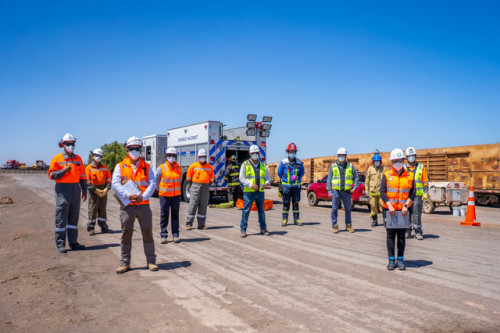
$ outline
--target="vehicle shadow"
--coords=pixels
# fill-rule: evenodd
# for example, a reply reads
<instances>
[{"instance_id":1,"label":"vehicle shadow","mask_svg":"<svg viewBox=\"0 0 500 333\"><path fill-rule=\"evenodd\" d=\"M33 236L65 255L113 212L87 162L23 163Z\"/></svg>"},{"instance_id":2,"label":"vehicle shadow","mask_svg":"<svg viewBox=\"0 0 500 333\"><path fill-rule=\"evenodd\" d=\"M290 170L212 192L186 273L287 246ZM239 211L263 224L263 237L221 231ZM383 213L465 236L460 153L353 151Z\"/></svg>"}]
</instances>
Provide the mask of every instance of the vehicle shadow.
<instances>
[{"instance_id":1,"label":"vehicle shadow","mask_svg":"<svg viewBox=\"0 0 500 333\"><path fill-rule=\"evenodd\" d=\"M424 239L436 239L441 237L439 235L429 234L424 234L422 235Z\"/></svg>"},{"instance_id":2,"label":"vehicle shadow","mask_svg":"<svg viewBox=\"0 0 500 333\"><path fill-rule=\"evenodd\" d=\"M114 247L118 247L121 245L117 243L112 243L110 244L103 244L90 246L86 246L84 250L84 251L93 250L101 250Z\"/></svg>"},{"instance_id":3,"label":"vehicle shadow","mask_svg":"<svg viewBox=\"0 0 500 333\"><path fill-rule=\"evenodd\" d=\"M206 237L201 237L199 238L183 238L181 239L181 243L188 242L186 243L194 242L198 242L210 240L210 238Z\"/></svg>"},{"instance_id":4,"label":"vehicle shadow","mask_svg":"<svg viewBox=\"0 0 500 333\"><path fill-rule=\"evenodd\" d=\"M208 227L207 230L223 229L228 228L234 228L234 226L210 226L212 227Z\"/></svg>"},{"instance_id":5,"label":"vehicle shadow","mask_svg":"<svg viewBox=\"0 0 500 333\"><path fill-rule=\"evenodd\" d=\"M404 262L406 267L409 268L417 268L432 265L433 263L432 261L424 260L405 260Z\"/></svg>"}]
</instances>

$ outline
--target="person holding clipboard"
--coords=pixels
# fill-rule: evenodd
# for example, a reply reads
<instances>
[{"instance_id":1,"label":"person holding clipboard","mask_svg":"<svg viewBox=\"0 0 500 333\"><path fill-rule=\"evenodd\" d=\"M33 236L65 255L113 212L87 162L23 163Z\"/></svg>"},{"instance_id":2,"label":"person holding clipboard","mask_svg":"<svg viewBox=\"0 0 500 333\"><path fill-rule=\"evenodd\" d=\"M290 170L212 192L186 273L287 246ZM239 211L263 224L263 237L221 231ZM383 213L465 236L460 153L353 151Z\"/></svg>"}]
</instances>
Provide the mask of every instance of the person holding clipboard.
<instances>
[{"instance_id":1,"label":"person holding clipboard","mask_svg":"<svg viewBox=\"0 0 500 333\"><path fill-rule=\"evenodd\" d=\"M387 246L389 261L387 268L389 270L393 270L397 267L400 271L406 269L404 262L405 238L405 233L409 226L409 216L408 212L415 196L415 183L413 174L404 169L403 165L405 156L401 149L397 148L391 152L390 157L392 165L391 170L384 172L381 183L381 190L380 194L383 202L383 213L387 234ZM395 242L397 236L397 252L398 250L397 265L395 259Z\"/></svg>"},{"instance_id":2,"label":"person holding clipboard","mask_svg":"<svg viewBox=\"0 0 500 333\"><path fill-rule=\"evenodd\" d=\"M149 200L156 188L155 175L149 164L144 161L140 156L142 145L142 140L134 136L127 140L126 147L129 155L121 162L116 165L112 178L112 186L120 203L120 220L122 229L121 244L121 266L117 268L116 272L120 274L130 270L130 266L132 243L132 238L135 220L137 217L141 230L144 250L146 257L148 269L151 271L157 271L155 248L153 236L152 213L149 204Z\"/></svg>"}]
</instances>

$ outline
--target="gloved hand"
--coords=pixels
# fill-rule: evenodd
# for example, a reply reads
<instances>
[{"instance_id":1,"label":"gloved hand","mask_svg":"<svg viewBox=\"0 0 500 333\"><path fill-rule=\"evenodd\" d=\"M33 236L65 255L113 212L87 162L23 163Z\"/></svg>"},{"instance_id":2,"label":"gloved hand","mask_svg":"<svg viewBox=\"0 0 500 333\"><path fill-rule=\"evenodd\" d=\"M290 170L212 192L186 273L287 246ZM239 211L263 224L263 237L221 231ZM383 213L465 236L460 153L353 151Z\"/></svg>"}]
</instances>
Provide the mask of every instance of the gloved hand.
<instances>
[{"instance_id":1,"label":"gloved hand","mask_svg":"<svg viewBox=\"0 0 500 333\"><path fill-rule=\"evenodd\" d=\"M423 200L427 200L429 197L428 193L424 193L422 197Z\"/></svg>"}]
</instances>

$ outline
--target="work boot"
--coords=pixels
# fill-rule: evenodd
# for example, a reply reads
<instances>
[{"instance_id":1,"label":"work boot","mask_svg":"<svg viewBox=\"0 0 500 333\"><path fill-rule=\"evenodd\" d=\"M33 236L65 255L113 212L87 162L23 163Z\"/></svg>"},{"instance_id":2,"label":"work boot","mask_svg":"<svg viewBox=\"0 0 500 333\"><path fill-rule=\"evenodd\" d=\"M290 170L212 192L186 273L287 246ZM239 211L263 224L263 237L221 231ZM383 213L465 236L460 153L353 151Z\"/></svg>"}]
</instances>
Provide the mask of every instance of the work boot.
<instances>
[{"instance_id":1,"label":"work boot","mask_svg":"<svg viewBox=\"0 0 500 333\"><path fill-rule=\"evenodd\" d=\"M168 242L167 238L163 238L162 236L161 240L161 244L167 244Z\"/></svg>"},{"instance_id":2,"label":"work boot","mask_svg":"<svg viewBox=\"0 0 500 333\"><path fill-rule=\"evenodd\" d=\"M349 233L354 233L355 231L356 230L352 228L351 224L347 224L346 227L346 231L351 232Z\"/></svg>"},{"instance_id":3,"label":"work boot","mask_svg":"<svg viewBox=\"0 0 500 333\"><path fill-rule=\"evenodd\" d=\"M148 265L148 269L151 271L158 271L159 269L157 265L152 263L149 263Z\"/></svg>"},{"instance_id":4,"label":"work boot","mask_svg":"<svg viewBox=\"0 0 500 333\"><path fill-rule=\"evenodd\" d=\"M339 233L339 229L338 224L335 224L332 228L332 232L335 234Z\"/></svg>"},{"instance_id":5,"label":"work boot","mask_svg":"<svg viewBox=\"0 0 500 333\"><path fill-rule=\"evenodd\" d=\"M397 264L397 268L400 270L405 270L406 268L404 262L404 258L402 257L398 257Z\"/></svg>"},{"instance_id":6,"label":"work boot","mask_svg":"<svg viewBox=\"0 0 500 333\"><path fill-rule=\"evenodd\" d=\"M186 227L187 230L192 230L193 228L194 227L190 224L187 224Z\"/></svg>"},{"instance_id":7,"label":"work boot","mask_svg":"<svg viewBox=\"0 0 500 333\"><path fill-rule=\"evenodd\" d=\"M376 216L373 216L372 219L371 227L374 227L378 226L378 221Z\"/></svg>"},{"instance_id":8,"label":"work boot","mask_svg":"<svg viewBox=\"0 0 500 333\"><path fill-rule=\"evenodd\" d=\"M103 228L102 230L101 228L101 233L113 233L113 230L108 228Z\"/></svg>"},{"instance_id":9,"label":"work boot","mask_svg":"<svg viewBox=\"0 0 500 333\"><path fill-rule=\"evenodd\" d=\"M246 231L241 231L241 236L240 234L241 238L246 238L247 236Z\"/></svg>"},{"instance_id":10,"label":"work boot","mask_svg":"<svg viewBox=\"0 0 500 333\"><path fill-rule=\"evenodd\" d=\"M89 235L90 236L94 236L96 234L94 229L92 229L88 231Z\"/></svg>"},{"instance_id":11,"label":"work boot","mask_svg":"<svg viewBox=\"0 0 500 333\"><path fill-rule=\"evenodd\" d=\"M406 230L406 239L410 239L412 237L411 234L411 229L407 229L409 230Z\"/></svg>"},{"instance_id":12,"label":"work boot","mask_svg":"<svg viewBox=\"0 0 500 333\"><path fill-rule=\"evenodd\" d=\"M302 222L298 219L295 221L294 220L294 224L299 226L303 226Z\"/></svg>"},{"instance_id":13,"label":"work boot","mask_svg":"<svg viewBox=\"0 0 500 333\"><path fill-rule=\"evenodd\" d=\"M116 269L116 273L118 274L122 274L129 270L130 270L130 265L126 264L122 264L121 266Z\"/></svg>"},{"instance_id":14,"label":"work boot","mask_svg":"<svg viewBox=\"0 0 500 333\"><path fill-rule=\"evenodd\" d=\"M391 271L395 270L396 264L395 265L395 260L393 259L389 259L389 262L387 266L387 269Z\"/></svg>"},{"instance_id":15,"label":"work boot","mask_svg":"<svg viewBox=\"0 0 500 333\"><path fill-rule=\"evenodd\" d=\"M202 226L198 226L197 229L204 230L208 229L209 228L205 225L200 225Z\"/></svg>"},{"instance_id":16,"label":"work boot","mask_svg":"<svg viewBox=\"0 0 500 333\"><path fill-rule=\"evenodd\" d=\"M286 227L287 225L287 220L285 219L283 219L282 223L282 227Z\"/></svg>"},{"instance_id":17,"label":"work boot","mask_svg":"<svg viewBox=\"0 0 500 333\"><path fill-rule=\"evenodd\" d=\"M75 244L70 244L70 248L73 250L84 250L85 248L85 246L81 244L77 243L73 243Z\"/></svg>"},{"instance_id":18,"label":"work boot","mask_svg":"<svg viewBox=\"0 0 500 333\"><path fill-rule=\"evenodd\" d=\"M423 240L423 235L420 233L416 233L414 237L415 239L419 240Z\"/></svg>"},{"instance_id":19,"label":"work boot","mask_svg":"<svg viewBox=\"0 0 500 333\"><path fill-rule=\"evenodd\" d=\"M265 229L261 229L260 232L261 235L269 236L270 235L268 231Z\"/></svg>"},{"instance_id":20,"label":"work boot","mask_svg":"<svg viewBox=\"0 0 500 333\"><path fill-rule=\"evenodd\" d=\"M58 247L57 249L58 253L67 253L67 249L64 247Z\"/></svg>"},{"instance_id":21,"label":"work boot","mask_svg":"<svg viewBox=\"0 0 500 333\"><path fill-rule=\"evenodd\" d=\"M174 236L173 238L173 242L176 243L180 243L180 238L177 236L178 237Z\"/></svg>"}]
</instances>

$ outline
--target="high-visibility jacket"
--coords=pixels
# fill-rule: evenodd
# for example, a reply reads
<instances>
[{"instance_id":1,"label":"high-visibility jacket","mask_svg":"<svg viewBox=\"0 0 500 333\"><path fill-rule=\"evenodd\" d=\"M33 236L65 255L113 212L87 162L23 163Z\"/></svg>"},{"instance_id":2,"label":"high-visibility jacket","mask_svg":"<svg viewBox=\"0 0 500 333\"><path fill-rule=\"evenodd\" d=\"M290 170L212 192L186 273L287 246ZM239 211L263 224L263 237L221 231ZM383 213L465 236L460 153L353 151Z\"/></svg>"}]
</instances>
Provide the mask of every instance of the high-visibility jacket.
<instances>
[{"instance_id":1,"label":"high-visibility jacket","mask_svg":"<svg viewBox=\"0 0 500 333\"><path fill-rule=\"evenodd\" d=\"M416 194L418 196L422 196L424 193L424 187L428 187L429 186L428 181L429 181L427 173L425 168L422 164L418 163L416 163L413 167L408 164L405 165L405 169L410 172L414 174Z\"/></svg>"},{"instance_id":2,"label":"high-visibility jacket","mask_svg":"<svg viewBox=\"0 0 500 333\"><path fill-rule=\"evenodd\" d=\"M410 191L413 185L413 173L404 170L400 177L397 174L392 167L391 170L384 173L386 180L387 189L386 192L390 202L394 209L399 211L402 210L405 204L409 197ZM386 202L383 202L383 206L388 209Z\"/></svg>"},{"instance_id":3,"label":"high-visibility jacket","mask_svg":"<svg viewBox=\"0 0 500 333\"><path fill-rule=\"evenodd\" d=\"M301 187L301 179L304 174L304 167L302 162L300 159L296 158L291 162L288 157L281 161L278 170L278 177L279 175L283 186ZM292 182L292 176L295 176L295 178Z\"/></svg>"},{"instance_id":4,"label":"high-visibility jacket","mask_svg":"<svg viewBox=\"0 0 500 333\"><path fill-rule=\"evenodd\" d=\"M245 171L245 178L252 184L250 185L255 185L256 183L256 177L255 173L254 168L250 160L246 160L243 164L242 167ZM264 186L266 178L267 173L265 164L261 162L259 162L259 174L260 178L259 185L259 190L260 192L264 192ZM257 192L254 190L250 187L245 186L244 188L244 192Z\"/></svg>"},{"instance_id":5,"label":"high-visibility jacket","mask_svg":"<svg viewBox=\"0 0 500 333\"><path fill-rule=\"evenodd\" d=\"M226 186L240 186L239 175L240 168L238 165L234 164L235 165L229 165L226 170L225 173L225 178L226 176L228 182Z\"/></svg>"},{"instance_id":6,"label":"high-visibility jacket","mask_svg":"<svg viewBox=\"0 0 500 333\"><path fill-rule=\"evenodd\" d=\"M131 178L138 187L143 194L147 188L149 184L149 174L150 165L141 158L139 160L137 163L135 173L134 172L131 159L127 155L123 161L119 163L121 179L123 184L127 183ZM130 205L140 205L149 204L149 200L145 200L138 203L130 203Z\"/></svg>"},{"instance_id":7,"label":"high-visibility jacket","mask_svg":"<svg viewBox=\"0 0 500 333\"><path fill-rule=\"evenodd\" d=\"M158 188L158 192L159 196L172 197L181 195L181 186L182 168L175 161L172 167L168 162L160 165L161 170L162 174L159 184Z\"/></svg>"},{"instance_id":8,"label":"high-visibility jacket","mask_svg":"<svg viewBox=\"0 0 500 333\"><path fill-rule=\"evenodd\" d=\"M111 174L107 166L106 166L102 164L96 165L90 164L85 168L86 172L87 180L88 184L91 184L95 186L100 185L104 185L108 183L111 183L112 177L111 179Z\"/></svg>"},{"instance_id":9,"label":"high-visibility jacket","mask_svg":"<svg viewBox=\"0 0 500 333\"><path fill-rule=\"evenodd\" d=\"M207 184L215 182L215 177L212 165L207 162L203 165L199 162L195 162L190 166L186 175L186 181L191 181L194 183L200 183Z\"/></svg>"},{"instance_id":10,"label":"high-visibility jacket","mask_svg":"<svg viewBox=\"0 0 500 333\"><path fill-rule=\"evenodd\" d=\"M332 166L332 178L331 180L332 188L336 190L340 190L341 188L341 176L339 168L337 163L333 163ZM347 191L352 189L353 187L353 167L351 163L347 163L345 170L344 190Z\"/></svg>"},{"instance_id":11,"label":"high-visibility jacket","mask_svg":"<svg viewBox=\"0 0 500 333\"><path fill-rule=\"evenodd\" d=\"M63 154L67 157L66 160L62 153L61 153L53 157L48 172L49 178L53 180L52 172L62 170L67 166L71 166L71 170L67 171L61 178L54 180L58 183L78 183L82 180L87 179L84 165L79 155L73 154L70 158L65 154Z\"/></svg>"},{"instance_id":12,"label":"high-visibility jacket","mask_svg":"<svg viewBox=\"0 0 500 333\"><path fill-rule=\"evenodd\" d=\"M384 175L384 168L382 165L378 167L376 167L373 165L368 168L365 180L365 186L370 195L375 196L380 196L380 189L382 178Z\"/></svg>"}]
</instances>

